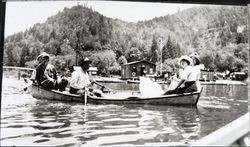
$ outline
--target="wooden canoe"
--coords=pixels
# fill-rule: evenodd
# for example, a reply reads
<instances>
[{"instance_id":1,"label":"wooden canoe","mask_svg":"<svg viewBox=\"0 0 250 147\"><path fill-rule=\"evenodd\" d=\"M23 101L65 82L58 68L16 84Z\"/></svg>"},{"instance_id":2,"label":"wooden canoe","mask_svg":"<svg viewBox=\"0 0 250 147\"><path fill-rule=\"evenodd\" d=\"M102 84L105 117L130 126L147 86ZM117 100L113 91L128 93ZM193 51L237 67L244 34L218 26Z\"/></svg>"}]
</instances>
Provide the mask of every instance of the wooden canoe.
<instances>
[{"instance_id":1,"label":"wooden canoe","mask_svg":"<svg viewBox=\"0 0 250 147\"><path fill-rule=\"evenodd\" d=\"M111 94L107 94L103 97L88 96L87 101L87 103L96 104L139 104L160 105L197 105L200 95L202 91L201 87L200 90L196 92L191 93L177 94L168 95L152 96L143 96L141 95L137 92L123 92ZM73 94L69 94L68 92L64 91L65 92L61 92L54 90L50 90L40 87L36 85L31 85L31 94L34 98L43 99L57 100L67 102L80 102L84 103L84 96L77 95Z\"/></svg>"}]
</instances>

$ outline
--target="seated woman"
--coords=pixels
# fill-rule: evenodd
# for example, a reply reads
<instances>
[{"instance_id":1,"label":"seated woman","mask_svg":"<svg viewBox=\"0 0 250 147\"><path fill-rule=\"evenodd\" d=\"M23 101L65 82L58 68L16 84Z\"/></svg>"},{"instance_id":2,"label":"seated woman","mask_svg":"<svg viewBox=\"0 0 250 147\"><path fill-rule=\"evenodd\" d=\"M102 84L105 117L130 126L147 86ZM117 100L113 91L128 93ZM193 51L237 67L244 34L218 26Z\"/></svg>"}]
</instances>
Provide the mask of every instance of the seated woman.
<instances>
[{"instance_id":1,"label":"seated woman","mask_svg":"<svg viewBox=\"0 0 250 147\"><path fill-rule=\"evenodd\" d=\"M191 58L193 62L193 66L192 75L190 76L194 76L191 78L194 79L198 81L200 79L201 75L201 69L202 67L200 65L200 60L199 56L197 52L195 52L191 54L190 57Z\"/></svg>"},{"instance_id":2,"label":"seated woman","mask_svg":"<svg viewBox=\"0 0 250 147\"><path fill-rule=\"evenodd\" d=\"M49 64L49 61L50 57L47 53L43 53L42 52L43 56L41 56L42 60L40 64L37 66L36 71L36 78L35 78L38 84L39 85L45 88L49 89L53 89L61 91L64 91L68 83L69 82L65 79L61 80L62 81L57 81L57 73L53 65Z\"/></svg>"},{"instance_id":3,"label":"seated woman","mask_svg":"<svg viewBox=\"0 0 250 147\"><path fill-rule=\"evenodd\" d=\"M175 89L166 91L164 94L166 95L169 94L179 94L191 92L197 91L196 80L196 78L193 78L192 74L193 70L192 66L193 62L191 58L190 57L185 55L186 56L182 56L179 60L179 63L183 70L180 74L180 76L179 74L180 80L178 84Z\"/></svg>"}]
</instances>

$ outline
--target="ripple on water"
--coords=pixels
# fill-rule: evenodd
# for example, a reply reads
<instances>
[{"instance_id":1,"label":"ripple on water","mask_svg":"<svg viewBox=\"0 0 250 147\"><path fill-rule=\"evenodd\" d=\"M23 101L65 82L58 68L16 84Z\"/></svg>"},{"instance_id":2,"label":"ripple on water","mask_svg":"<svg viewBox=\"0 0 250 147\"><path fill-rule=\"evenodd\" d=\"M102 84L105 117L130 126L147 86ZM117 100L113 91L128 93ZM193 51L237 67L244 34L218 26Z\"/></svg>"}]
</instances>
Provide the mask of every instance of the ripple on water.
<instances>
[{"instance_id":1,"label":"ripple on water","mask_svg":"<svg viewBox=\"0 0 250 147\"><path fill-rule=\"evenodd\" d=\"M85 107L84 105L76 103L63 103L56 101L42 100L34 99L30 94L20 94L16 95L12 93L14 89L10 87L10 93L3 95L2 103L4 107L1 108L1 145L6 146L16 145L21 146L82 146L163 146L175 146L186 145L191 143L238 117L247 110L238 107L247 106L247 100L243 99L237 99L237 94L229 93L233 97L217 96L212 92L208 95L202 96L198 104L198 108L193 108L162 106L138 105L95 105L89 104Z\"/></svg>"}]
</instances>

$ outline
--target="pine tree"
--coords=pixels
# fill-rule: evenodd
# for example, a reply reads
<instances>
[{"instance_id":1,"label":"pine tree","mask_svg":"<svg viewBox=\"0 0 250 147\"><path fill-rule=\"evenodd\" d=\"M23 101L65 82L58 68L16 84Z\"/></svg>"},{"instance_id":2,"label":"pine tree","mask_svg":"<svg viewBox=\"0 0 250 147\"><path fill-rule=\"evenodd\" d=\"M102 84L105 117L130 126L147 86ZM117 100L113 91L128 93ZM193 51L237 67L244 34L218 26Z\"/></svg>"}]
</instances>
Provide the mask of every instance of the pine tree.
<instances>
[{"instance_id":1,"label":"pine tree","mask_svg":"<svg viewBox=\"0 0 250 147\"><path fill-rule=\"evenodd\" d=\"M166 59L171 58L173 58L173 44L172 43L171 38L172 37L168 36L168 40L166 46L168 52L166 56Z\"/></svg>"},{"instance_id":2,"label":"pine tree","mask_svg":"<svg viewBox=\"0 0 250 147\"><path fill-rule=\"evenodd\" d=\"M158 60L159 55L158 54L158 47L157 42L155 38L156 37L153 37L151 49L149 54L151 54L150 59L151 62L156 63Z\"/></svg>"},{"instance_id":3,"label":"pine tree","mask_svg":"<svg viewBox=\"0 0 250 147\"><path fill-rule=\"evenodd\" d=\"M26 44L22 49L20 61L19 65L20 67L24 67L27 60L28 62L30 60L30 56L29 49Z\"/></svg>"},{"instance_id":4,"label":"pine tree","mask_svg":"<svg viewBox=\"0 0 250 147\"><path fill-rule=\"evenodd\" d=\"M177 51L176 57L180 57L181 53L181 51L180 44L178 42L176 45L176 53Z\"/></svg>"},{"instance_id":5,"label":"pine tree","mask_svg":"<svg viewBox=\"0 0 250 147\"><path fill-rule=\"evenodd\" d=\"M167 44L163 46L162 50L162 54L163 62L169 58L170 57L168 49L166 46L167 46Z\"/></svg>"}]
</instances>

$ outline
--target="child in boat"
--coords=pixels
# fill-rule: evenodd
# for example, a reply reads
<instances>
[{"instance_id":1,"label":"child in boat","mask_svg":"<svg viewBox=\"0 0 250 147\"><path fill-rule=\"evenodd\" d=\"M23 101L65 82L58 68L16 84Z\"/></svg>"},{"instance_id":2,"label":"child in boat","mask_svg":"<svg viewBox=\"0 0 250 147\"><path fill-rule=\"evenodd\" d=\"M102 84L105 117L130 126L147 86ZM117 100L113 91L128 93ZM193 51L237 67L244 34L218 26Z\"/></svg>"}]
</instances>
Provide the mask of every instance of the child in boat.
<instances>
[{"instance_id":1,"label":"child in boat","mask_svg":"<svg viewBox=\"0 0 250 147\"><path fill-rule=\"evenodd\" d=\"M184 93L197 91L197 87L195 81L196 83L196 79L193 78L192 74L191 74L193 69L192 66L193 62L191 58L189 56L185 55L179 59L179 63L180 65L183 69L184 70L179 73L180 80L178 84L174 90L171 90L167 91L164 93L165 95L170 94L179 94Z\"/></svg>"}]
</instances>

